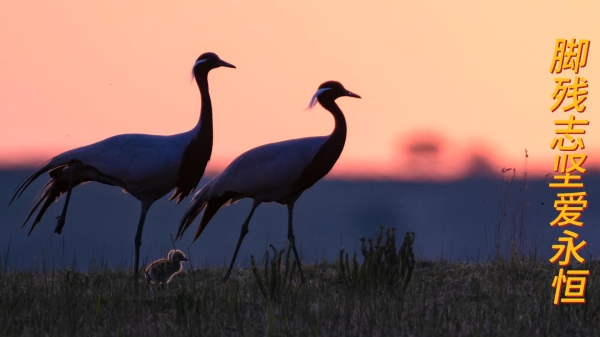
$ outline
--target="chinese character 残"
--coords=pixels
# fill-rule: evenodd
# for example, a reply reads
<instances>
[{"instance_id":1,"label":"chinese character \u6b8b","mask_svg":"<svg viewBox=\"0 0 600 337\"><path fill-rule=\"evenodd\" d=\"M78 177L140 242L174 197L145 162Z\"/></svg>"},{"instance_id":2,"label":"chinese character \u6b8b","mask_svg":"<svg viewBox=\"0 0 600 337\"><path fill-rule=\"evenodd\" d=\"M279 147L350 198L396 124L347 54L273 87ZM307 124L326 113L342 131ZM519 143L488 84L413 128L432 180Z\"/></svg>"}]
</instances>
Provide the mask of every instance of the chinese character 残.
<instances>
[{"instance_id":1,"label":"chinese character \u6b8b","mask_svg":"<svg viewBox=\"0 0 600 337\"><path fill-rule=\"evenodd\" d=\"M555 100L554 105L549 109L554 112L563 102L565 98L572 98L572 103L563 107L563 111L568 111L574 109L579 112L585 112L586 106L582 104L587 98L588 91L583 88L588 88L588 83L585 78L577 76L575 79L574 83L570 84L571 80L567 78L556 78L555 81L557 85L551 97Z\"/></svg>"}]
</instances>

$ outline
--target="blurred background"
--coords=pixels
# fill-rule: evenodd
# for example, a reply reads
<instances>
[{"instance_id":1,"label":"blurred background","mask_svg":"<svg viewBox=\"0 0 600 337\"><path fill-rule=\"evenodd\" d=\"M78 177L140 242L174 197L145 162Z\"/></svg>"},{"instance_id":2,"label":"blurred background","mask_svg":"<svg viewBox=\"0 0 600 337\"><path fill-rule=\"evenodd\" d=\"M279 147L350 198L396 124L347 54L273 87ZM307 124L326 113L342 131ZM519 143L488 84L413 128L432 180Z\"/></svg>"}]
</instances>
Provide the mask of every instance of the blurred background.
<instances>
[{"instance_id":1,"label":"blurred background","mask_svg":"<svg viewBox=\"0 0 600 337\"><path fill-rule=\"evenodd\" d=\"M550 255L550 245L563 230L548 226L557 214L553 207L556 191L548 188L556 152L549 147L555 128L553 120L569 117L561 109L551 112L554 77L575 77L570 69L559 75L549 73L556 38L592 40L587 66L578 73L589 81L587 111L577 117L591 120L584 139L588 156L584 181L590 205L581 218L587 226L578 231L588 243L586 254L596 255L600 209L596 207L600 160L600 129L595 120L598 106L595 85L600 67L594 44L600 37L600 25L596 19L600 4L589 0L567 5L559 1L448 2L441 1L404 1L369 4L360 1L284 3L272 2L234 3L187 1L170 4L143 1L98 3L22 1L0 3L0 227L0 255L14 267L36 267L43 259L58 266L71 266L74 256L85 269L91 258L104 259L111 265L130 265L133 254L133 239L139 214L139 202L115 188L92 183L74 190L64 234L52 234L63 200L52 206L30 238L22 225L36 192L47 182L44 175L11 207L6 207L16 185L49 158L64 151L122 133L174 134L192 129L198 118L200 102L197 86L189 81L192 64L201 53L211 50L238 68L212 70L209 81L214 111L214 147L206 178L219 173L233 158L252 147L285 139L329 134L334 121L324 109L304 110L320 83L335 79L364 98L337 100L348 121L348 136L343 154L330 174L301 197L295 209L295 232L304 262L335 258L342 247L351 252L357 249L360 236L374 236L380 226L397 228L398 236L414 230L420 258L485 261L499 239L539 248L541 256ZM220 265L231 257L242 223L251 205L247 200L221 210L189 252L196 265ZM286 208L276 205L264 205L257 209L237 262L245 264L251 253L260 256L269 243L282 248L286 239ZM174 234L189 199L178 206L165 200L156 202L147 217L141 254L147 262L163 255L172 246L169 234ZM191 233L177 246L187 251Z\"/></svg>"}]
</instances>

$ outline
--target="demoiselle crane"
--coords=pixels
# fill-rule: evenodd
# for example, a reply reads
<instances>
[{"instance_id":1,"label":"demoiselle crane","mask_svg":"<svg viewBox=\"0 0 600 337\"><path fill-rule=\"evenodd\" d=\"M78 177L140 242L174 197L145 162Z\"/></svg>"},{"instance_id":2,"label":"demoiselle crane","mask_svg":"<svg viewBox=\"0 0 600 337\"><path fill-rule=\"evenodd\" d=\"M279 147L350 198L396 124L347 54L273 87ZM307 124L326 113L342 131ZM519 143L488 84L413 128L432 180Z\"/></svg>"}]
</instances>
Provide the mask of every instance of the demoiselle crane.
<instances>
[{"instance_id":1,"label":"demoiselle crane","mask_svg":"<svg viewBox=\"0 0 600 337\"><path fill-rule=\"evenodd\" d=\"M200 222L192 243L199 237L211 219L222 206L226 206L244 198L253 198L253 204L249 214L242 226L238 242L230 266L223 280L229 278L241 244L248 231L248 225L255 210L262 202L276 202L288 207L288 239L293 250L303 283L304 278L298 253L296 249L292 217L295 202L305 190L309 188L329 172L341 154L345 143L347 128L344 115L335 101L338 97L346 96L359 98L361 97L345 89L341 83L334 81L329 81L320 85L310 102L309 108L314 107L318 102L333 115L336 124L333 131L329 136L301 138L264 145L250 150L237 157L226 169L195 194L180 223L177 238L181 238L183 234L202 210L206 209Z\"/></svg>"},{"instance_id":2,"label":"demoiselle crane","mask_svg":"<svg viewBox=\"0 0 600 337\"><path fill-rule=\"evenodd\" d=\"M211 155L213 142L212 108L207 79L210 70L220 67L236 68L235 66L222 60L215 53L203 53L196 61L192 70L192 75L196 80L201 96L201 108L200 117L195 127L188 132L167 136L139 134L127 134L114 136L93 144L70 150L51 159L37 171L22 182L16 189L11 203L22 194L29 185L42 174L48 171L51 179L38 194L38 199L22 227L26 224L38 207L42 205L29 232L28 236L40 221L48 207L63 194L67 193L62 213L57 219L56 233L60 234L64 225L72 188L83 183L93 181L120 187L141 202L141 212L135 238L135 283L136 290L139 270L139 253L143 228L147 212L153 203L175 188L174 192L169 201L173 199L178 203L194 190L202 177Z\"/></svg>"}]
</instances>

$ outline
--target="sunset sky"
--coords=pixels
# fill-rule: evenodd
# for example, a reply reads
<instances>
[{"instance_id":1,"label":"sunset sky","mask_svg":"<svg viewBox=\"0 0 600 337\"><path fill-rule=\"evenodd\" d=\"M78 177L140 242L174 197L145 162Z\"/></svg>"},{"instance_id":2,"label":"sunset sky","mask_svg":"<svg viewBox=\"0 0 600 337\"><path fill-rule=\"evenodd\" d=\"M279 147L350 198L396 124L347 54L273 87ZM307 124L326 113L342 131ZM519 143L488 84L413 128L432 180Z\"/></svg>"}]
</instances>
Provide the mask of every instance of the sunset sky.
<instances>
[{"instance_id":1,"label":"sunset sky","mask_svg":"<svg viewBox=\"0 0 600 337\"><path fill-rule=\"evenodd\" d=\"M549 71L556 38L591 39L587 66L578 73L589 81L587 110L576 118L591 120L584 138L589 167L600 165L600 89L596 85L600 80L600 2L596 1L379 1L226 2L222 1L110 1L94 2L58 1L3 1L0 5L0 166L37 165L63 151L122 133L174 134L192 129L198 118L200 102L197 86L190 82L190 69L200 54L211 50L238 69L218 68L210 73L209 82L214 111L214 148L209 170L220 170L240 153L258 145L292 138L330 134L334 119L321 107L305 110L318 85L327 80L338 80L363 99L340 98L338 102L348 121L348 136L345 149L332 174L446 179L455 177L488 161L494 171L506 167L523 168L525 148L529 154L528 169L540 176L551 171L556 152L548 147L554 135L553 119L567 119L570 113L550 111L555 77L575 77L570 69L557 76Z\"/></svg>"}]
</instances>

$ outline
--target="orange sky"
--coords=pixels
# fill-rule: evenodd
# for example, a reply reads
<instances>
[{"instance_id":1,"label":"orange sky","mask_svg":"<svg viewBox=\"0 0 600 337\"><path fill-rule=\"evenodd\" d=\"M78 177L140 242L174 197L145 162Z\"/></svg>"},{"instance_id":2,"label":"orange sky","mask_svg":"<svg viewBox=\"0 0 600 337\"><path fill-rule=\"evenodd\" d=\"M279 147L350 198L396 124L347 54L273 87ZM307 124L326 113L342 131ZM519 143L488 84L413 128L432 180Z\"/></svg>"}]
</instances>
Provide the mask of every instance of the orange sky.
<instances>
[{"instance_id":1,"label":"orange sky","mask_svg":"<svg viewBox=\"0 0 600 337\"><path fill-rule=\"evenodd\" d=\"M343 98L338 101L348 120L348 139L333 174L403 174L413 165L431 168L428 177L453 177L467 169L473 154L490 158L494 169L506 166L523 167L524 148L529 151L529 169L541 174L551 171L555 152L548 146L554 135L553 119L570 115L561 111L550 113L555 76L548 71L556 38L586 38L593 41L587 66L578 73L589 81L587 110L582 116L591 121L584 139L589 157L588 166L600 164L600 119L598 115L600 47L599 1L527 1L405 1L370 2L363 1L243 2L195 1L112 1L92 2L70 1L5 1L0 4L0 165L37 164L60 152L122 133L172 134L192 129L198 118L200 102L196 84L190 84L190 70L198 55L211 50L238 68L212 70L209 79L214 111L215 144L209 169L217 170L248 149L271 141L330 133L334 120L321 108L304 111L320 82L339 79L348 89L361 95L363 100ZM407 144L435 136L441 148L435 158L416 159L406 155ZM570 70L560 74L571 78L575 76Z\"/></svg>"}]
</instances>

